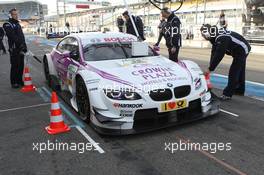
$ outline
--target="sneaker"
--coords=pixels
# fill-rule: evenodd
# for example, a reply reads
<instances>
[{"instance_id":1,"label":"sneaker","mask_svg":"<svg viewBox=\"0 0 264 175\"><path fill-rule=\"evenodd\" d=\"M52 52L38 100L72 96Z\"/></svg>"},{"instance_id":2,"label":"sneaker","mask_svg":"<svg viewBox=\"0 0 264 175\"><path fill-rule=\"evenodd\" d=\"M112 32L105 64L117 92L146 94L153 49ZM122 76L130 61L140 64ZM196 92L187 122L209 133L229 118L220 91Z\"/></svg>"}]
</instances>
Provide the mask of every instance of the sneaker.
<instances>
[{"instance_id":1,"label":"sneaker","mask_svg":"<svg viewBox=\"0 0 264 175\"><path fill-rule=\"evenodd\" d=\"M20 87L19 84L13 84L10 86L14 89L18 89Z\"/></svg>"},{"instance_id":2,"label":"sneaker","mask_svg":"<svg viewBox=\"0 0 264 175\"><path fill-rule=\"evenodd\" d=\"M223 101L227 101L232 99L232 97L224 95L223 95L219 98Z\"/></svg>"}]
</instances>

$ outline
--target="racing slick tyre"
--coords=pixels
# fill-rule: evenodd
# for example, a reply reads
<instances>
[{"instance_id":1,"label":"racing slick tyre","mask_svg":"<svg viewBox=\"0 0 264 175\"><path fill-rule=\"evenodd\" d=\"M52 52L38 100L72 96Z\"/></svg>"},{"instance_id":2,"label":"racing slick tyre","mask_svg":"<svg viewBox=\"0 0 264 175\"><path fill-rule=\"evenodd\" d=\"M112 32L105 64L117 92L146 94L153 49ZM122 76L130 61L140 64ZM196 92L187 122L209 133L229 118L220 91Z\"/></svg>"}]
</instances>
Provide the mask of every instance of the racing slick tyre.
<instances>
[{"instance_id":1,"label":"racing slick tyre","mask_svg":"<svg viewBox=\"0 0 264 175\"><path fill-rule=\"evenodd\" d=\"M90 105L88 93L85 83L82 78L78 77L77 79L76 88L76 101L80 117L81 117L81 119L87 123L91 122L90 121L90 116L91 112L90 109Z\"/></svg>"},{"instance_id":2,"label":"racing slick tyre","mask_svg":"<svg viewBox=\"0 0 264 175\"><path fill-rule=\"evenodd\" d=\"M43 62L44 73L46 81L49 87L51 87L51 76L49 70L48 62L46 58L47 57L44 57Z\"/></svg>"},{"instance_id":3,"label":"racing slick tyre","mask_svg":"<svg viewBox=\"0 0 264 175\"><path fill-rule=\"evenodd\" d=\"M46 81L48 85L52 90L59 91L61 90L60 86L56 77L50 74L48 63L47 59L44 55L43 64L44 72Z\"/></svg>"}]
</instances>

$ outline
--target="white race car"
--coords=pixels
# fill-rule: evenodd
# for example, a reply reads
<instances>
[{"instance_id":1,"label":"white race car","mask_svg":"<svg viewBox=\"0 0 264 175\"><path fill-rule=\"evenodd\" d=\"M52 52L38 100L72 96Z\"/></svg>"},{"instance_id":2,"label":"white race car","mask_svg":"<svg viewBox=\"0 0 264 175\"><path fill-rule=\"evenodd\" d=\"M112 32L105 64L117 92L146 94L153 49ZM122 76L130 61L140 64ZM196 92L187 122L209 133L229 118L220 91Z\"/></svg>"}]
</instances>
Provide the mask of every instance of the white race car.
<instances>
[{"instance_id":1,"label":"white race car","mask_svg":"<svg viewBox=\"0 0 264 175\"><path fill-rule=\"evenodd\" d=\"M70 104L80 115L81 119L91 124L99 133L106 134L128 134L142 132L184 123L204 118L219 113L219 102L213 98L211 93L208 89L205 77L197 64L191 61L186 60L176 63L163 56L159 55L150 47L146 43L137 41L136 37L128 34L109 32L104 33L96 32L90 33L72 34L62 39L51 53L46 54L43 59L45 75L49 85L59 87L61 90L70 92Z\"/></svg>"}]
</instances>

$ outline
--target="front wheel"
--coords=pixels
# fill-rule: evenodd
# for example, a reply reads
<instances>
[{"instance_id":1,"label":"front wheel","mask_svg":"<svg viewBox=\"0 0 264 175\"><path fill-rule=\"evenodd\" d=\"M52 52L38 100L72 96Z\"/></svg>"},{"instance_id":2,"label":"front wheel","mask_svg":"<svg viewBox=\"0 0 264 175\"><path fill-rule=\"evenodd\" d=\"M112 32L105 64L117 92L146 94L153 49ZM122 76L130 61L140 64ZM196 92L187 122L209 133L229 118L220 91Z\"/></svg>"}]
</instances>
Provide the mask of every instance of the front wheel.
<instances>
[{"instance_id":1,"label":"front wheel","mask_svg":"<svg viewBox=\"0 0 264 175\"><path fill-rule=\"evenodd\" d=\"M90 119L90 105L89 98L86 86L83 80L84 79L79 78L77 79L76 92L76 100L79 113L82 120L88 123L89 123Z\"/></svg>"}]
</instances>

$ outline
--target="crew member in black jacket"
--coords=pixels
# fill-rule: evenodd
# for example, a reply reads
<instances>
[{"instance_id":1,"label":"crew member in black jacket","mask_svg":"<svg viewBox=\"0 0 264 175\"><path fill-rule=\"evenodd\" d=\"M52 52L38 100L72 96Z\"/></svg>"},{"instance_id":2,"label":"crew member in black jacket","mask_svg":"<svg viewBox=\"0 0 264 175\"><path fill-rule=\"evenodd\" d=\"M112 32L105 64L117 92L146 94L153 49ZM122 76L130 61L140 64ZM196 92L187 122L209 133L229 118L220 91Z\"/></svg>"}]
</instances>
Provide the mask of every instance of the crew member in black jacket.
<instances>
[{"instance_id":1,"label":"crew member in black jacket","mask_svg":"<svg viewBox=\"0 0 264 175\"><path fill-rule=\"evenodd\" d=\"M163 30L164 35L163 35L166 41L166 45L168 49L169 55L169 59L173 61L178 62L178 56L181 45L181 33L180 29L181 23L179 18L167 8L165 8L161 10L161 14L163 18L167 19L167 21L163 28L164 32Z\"/></svg>"},{"instance_id":2,"label":"crew member in black jacket","mask_svg":"<svg viewBox=\"0 0 264 175\"><path fill-rule=\"evenodd\" d=\"M9 13L10 13L11 17L8 21L3 24L3 27L5 31L8 38L9 49L10 55L11 67L11 71L10 75L11 83L12 88L18 88L24 84L23 81L24 58L24 54L22 54L27 52L27 47L25 42L25 38L21 27L18 20L18 14L16 9L12 9Z\"/></svg>"},{"instance_id":3,"label":"crew member in black jacket","mask_svg":"<svg viewBox=\"0 0 264 175\"><path fill-rule=\"evenodd\" d=\"M223 29L219 29L215 26L207 24L202 26L201 31L203 37L207 40L211 42L212 46L210 65L206 74L214 71L221 61L224 58L225 54L233 56L233 61L230 68L229 72L228 83L227 87L223 90L223 95L221 96L222 100L227 100L231 99L232 95L235 94L240 95L244 95L245 91L245 78L246 60L251 50L251 47L245 38L236 32L230 31Z\"/></svg>"},{"instance_id":4,"label":"crew member in black jacket","mask_svg":"<svg viewBox=\"0 0 264 175\"><path fill-rule=\"evenodd\" d=\"M141 40L145 40L144 33L144 25L140 17L132 15L131 15L136 27L138 31L139 36ZM128 11L125 11L123 14L124 19L125 17L126 23L126 33L131 34L135 36L136 36L136 31L135 31L132 23L129 16Z\"/></svg>"},{"instance_id":5,"label":"crew member in black jacket","mask_svg":"<svg viewBox=\"0 0 264 175\"><path fill-rule=\"evenodd\" d=\"M5 53L6 55L6 50L4 44L3 45L3 40L5 33L2 27L0 27L0 50L2 50L4 55Z\"/></svg>"},{"instance_id":6,"label":"crew member in black jacket","mask_svg":"<svg viewBox=\"0 0 264 175\"><path fill-rule=\"evenodd\" d=\"M123 16L119 16L117 19L117 23L116 21L117 25L117 26L119 30L119 32L123 32L124 27L124 23L125 23L122 17Z\"/></svg>"},{"instance_id":7,"label":"crew member in black jacket","mask_svg":"<svg viewBox=\"0 0 264 175\"><path fill-rule=\"evenodd\" d=\"M159 35L157 43L156 42L155 46L159 46L160 42L161 42L162 38L164 35L163 31L164 33L164 28L166 24L166 22L165 18L163 18L160 20L160 24L158 25Z\"/></svg>"}]
</instances>

